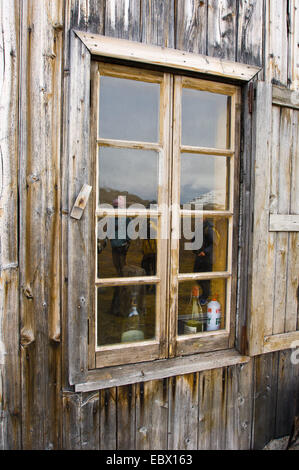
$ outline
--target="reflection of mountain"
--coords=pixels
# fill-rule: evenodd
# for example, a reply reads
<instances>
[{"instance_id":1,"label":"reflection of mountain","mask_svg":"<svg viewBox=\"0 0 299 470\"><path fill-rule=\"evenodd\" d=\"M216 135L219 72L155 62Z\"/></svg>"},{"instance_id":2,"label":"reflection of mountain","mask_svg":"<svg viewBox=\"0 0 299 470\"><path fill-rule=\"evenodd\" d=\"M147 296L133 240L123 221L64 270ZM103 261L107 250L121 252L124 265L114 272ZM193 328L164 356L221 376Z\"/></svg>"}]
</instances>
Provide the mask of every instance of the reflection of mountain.
<instances>
[{"instance_id":1,"label":"reflection of mountain","mask_svg":"<svg viewBox=\"0 0 299 470\"><path fill-rule=\"evenodd\" d=\"M212 191L206 192L194 198L187 203L192 205L190 206L201 205L205 210L211 209L209 210L223 209L225 206L226 197L225 192L224 190L210 190Z\"/></svg>"},{"instance_id":2,"label":"reflection of mountain","mask_svg":"<svg viewBox=\"0 0 299 470\"><path fill-rule=\"evenodd\" d=\"M129 193L126 191L121 191L114 189L106 187L104 188L100 188L100 203L103 204L108 204L112 205L113 200L115 200L119 195L127 197L126 198L126 203L127 209L130 205L135 204L141 204L145 207L153 201L143 199L138 196L134 194Z\"/></svg>"}]
</instances>

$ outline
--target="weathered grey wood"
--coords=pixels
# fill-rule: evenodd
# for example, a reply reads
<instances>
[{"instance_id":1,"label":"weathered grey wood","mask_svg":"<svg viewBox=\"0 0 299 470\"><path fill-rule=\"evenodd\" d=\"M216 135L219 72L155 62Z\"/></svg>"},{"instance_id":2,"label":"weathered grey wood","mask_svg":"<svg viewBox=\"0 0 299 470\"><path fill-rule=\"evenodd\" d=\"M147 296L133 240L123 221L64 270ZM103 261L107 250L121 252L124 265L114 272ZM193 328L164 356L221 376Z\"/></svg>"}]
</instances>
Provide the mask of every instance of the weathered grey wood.
<instances>
[{"instance_id":1,"label":"weathered grey wood","mask_svg":"<svg viewBox=\"0 0 299 470\"><path fill-rule=\"evenodd\" d=\"M141 0L141 41L148 44L174 48L174 2L159 0Z\"/></svg>"},{"instance_id":2,"label":"weathered grey wood","mask_svg":"<svg viewBox=\"0 0 299 470\"><path fill-rule=\"evenodd\" d=\"M278 213L283 214L288 214L290 210L291 173L292 141L292 128L291 124L293 111L288 108L282 108L280 115L280 131L279 140L280 144L279 161L277 164L278 197L277 206ZM289 236L289 233L280 231L276 236L276 243L275 252L276 250L274 297L273 320L273 326L272 328L273 334L283 333L285 330L286 304L287 274Z\"/></svg>"},{"instance_id":3,"label":"weathered grey wood","mask_svg":"<svg viewBox=\"0 0 299 470\"><path fill-rule=\"evenodd\" d=\"M105 20L105 12L106 0L88 0L88 13L87 28L89 32L94 33L100 34L104 34Z\"/></svg>"},{"instance_id":4,"label":"weathered grey wood","mask_svg":"<svg viewBox=\"0 0 299 470\"><path fill-rule=\"evenodd\" d=\"M250 449L251 441L252 413L252 408L253 404L252 400L253 382L253 360L247 364L241 364L228 368L227 415L226 442L225 449L242 450Z\"/></svg>"},{"instance_id":5,"label":"weathered grey wood","mask_svg":"<svg viewBox=\"0 0 299 470\"><path fill-rule=\"evenodd\" d=\"M115 450L117 447L117 441L116 443L117 435L117 393L116 388L109 388L100 392L100 403L101 407L100 418L100 450Z\"/></svg>"},{"instance_id":6,"label":"weathered grey wood","mask_svg":"<svg viewBox=\"0 0 299 470\"><path fill-rule=\"evenodd\" d=\"M288 40L287 17L287 0L273 0L267 4L267 8L266 29L266 75L268 82L273 81L274 84L287 85L288 71Z\"/></svg>"},{"instance_id":7,"label":"weathered grey wood","mask_svg":"<svg viewBox=\"0 0 299 470\"><path fill-rule=\"evenodd\" d=\"M135 425L136 415L136 396L135 392L136 386L135 384L117 388L117 450L132 450L136 449L136 429Z\"/></svg>"},{"instance_id":8,"label":"weathered grey wood","mask_svg":"<svg viewBox=\"0 0 299 470\"><path fill-rule=\"evenodd\" d=\"M299 231L299 215L292 215L274 214L270 214L269 226L269 230L271 231L278 232L295 232Z\"/></svg>"},{"instance_id":9,"label":"weathered grey wood","mask_svg":"<svg viewBox=\"0 0 299 470\"><path fill-rule=\"evenodd\" d=\"M136 41L140 41L140 0L123 1L115 0L106 0L105 11L105 35L108 36L132 40Z\"/></svg>"},{"instance_id":10,"label":"weathered grey wood","mask_svg":"<svg viewBox=\"0 0 299 470\"><path fill-rule=\"evenodd\" d=\"M289 90L289 89L277 86L273 86L272 89L272 98L273 104L275 104L279 106L284 106L296 109L299 109L299 95L298 91L294 90Z\"/></svg>"},{"instance_id":11,"label":"weathered grey wood","mask_svg":"<svg viewBox=\"0 0 299 470\"><path fill-rule=\"evenodd\" d=\"M1 55L0 64L0 103L1 115L0 138L0 449L21 449L21 383L19 353L19 309L18 304L19 278L18 255L18 209L17 205L18 183L18 123L19 75L18 64L20 57L20 53L18 41L19 27L19 14L18 2L12 1L9 10L2 1L0 8L0 27L2 32L0 42Z\"/></svg>"},{"instance_id":12,"label":"weathered grey wood","mask_svg":"<svg viewBox=\"0 0 299 470\"><path fill-rule=\"evenodd\" d=\"M271 352L274 351L279 351L287 349L289 349L292 347L293 343L299 340L299 332L297 331L290 331L292 332L277 334L273 334L269 336L265 336L264 341L264 347L263 349L265 353Z\"/></svg>"},{"instance_id":13,"label":"weathered grey wood","mask_svg":"<svg viewBox=\"0 0 299 470\"><path fill-rule=\"evenodd\" d=\"M189 450L197 449L198 429L198 394L199 376L198 372L193 374L178 376L170 379L169 394L169 419L168 442L168 449ZM188 408L188 414L184 411Z\"/></svg>"},{"instance_id":14,"label":"weathered grey wood","mask_svg":"<svg viewBox=\"0 0 299 470\"><path fill-rule=\"evenodd\" d=\"M249 322L249 349L252 356L263 352L265 320L264 316L267 287L265 283L266 277L266 266L264 262L267 257L267 238L270 192L269 188L270 168L271 121L270 119L265 122L264 115L271 115L272 103L272 92L271 85L258 81L256 89L256 99L254 109L253 148L255 165L254 212L253 251L254 259L264 261L261 263L253 263L252 268L251 307L251 316Z\"/></svg>"},{"instance_id":15,"label":"weathered grey wood","mask_svg":"<svg viewBox=\"0 0 299 470\"><path fill-rule=\"evenodd\" d=\"M82 263L82 256L92 250L91 229L93 222L92 204L90 202L85 209L83 217L79 220L69 218L68 225L68 253L69 257L68 268L68 342L69 364L69 380L71 384L80 381L87 370L87 353L88 331L87 324L89 311L92 307L93 287L90 282L93 268L92 263ZM90 184L92 180L92 162L89 156L89 106L90 98L89 94L90 74L90 54L80 40L72 32L71 47L69 99L68 120L68 135L69 143L68 154L69 170L68 179L69 203L68 212L70 212L76 198L83 184Z\"/></svg>"},{"instance_id":16,"label":"weathered grey wood","mask_svg":"<svg viewBox=\"0 0 299 470\"><path fill-rule=\"evenodd\" d=\"M218 450L225 449L226 421L226 408L227 398L226 379L227 369L218 368L213 370L201 372L200 377L199 405L198 432L198 449L203 450L210 450L208 449Z\"/></svg>"},{"instance_id":17,"label":"weathered grey wood","mask_svg":"<svg viewBox=\"0 0 299 470\"><path fill-rule=\"evenodd\" d=\"M80 410L81 394L76 394L69 392L64 392L62 399L63 430L62 443L62 448L69 450L81 450L81 414Z\"/></svg>"},{"instance_id":18,"label":"weathered grey wood","mask_svg":"<svg viewBox=\"0 0 299 470\"><path fill-rule=\"evenodd\" d=\"M244 0L240 2L237 2L238 20L238 31L237 54L236 60L241 62L259 66L263 66L264 56L263 58L264 25L265 21L264 14L264 4L263 0Z\"/></svg>"},{"instance_id":19,"label":"weathered grey wood","mask_svg":"<svg viewBox=\"0 0 299 470\"><path fill-rule=\"evenodd\" d=\"M299 365L292 364L291 357L292 350L279 351L278 374L278 379L277 383L278 387L277 392L276 421L275 437L279 437L291 434L291 431L294 420L294 412L296 408L296 404L298 399L298 387Z\"/></svg>"},{"instance_id":20,"label":"weathered grey wood","mask_svg":"<svg viewBox=\"0 0 299 470\"><path fill-rule=\"evenodd\" d=\"M179 49L190 52L202 54L207 54L207 16L208 0L201 1L199 0L178 0L176 3L176 36L175 40L176 48Z\"/></svg>"},{"instance_id":21,"label":"weathered grey wood","mask_svg":"<svg viewBox=\"0 0 299 470\"><path fill-rule=\"evenodd\" d=\"M60 388L60 356L56 344L59 340L59 262L58 258L59 246L59 180L58 171L60 164L60 88L56 88L60 83L60 71L61 43L58 25L61 20L61 5L57 2L49 4L46 0L40 10L36 3L29 0L22 3L21 28L21 56L20 71L22 84L20 98L20 239L20 263L22 274L20 279L21 333L21 352L23 408L23 448L52 448L58 446L59 432L59 404L56 393ZM45 430L44 421L51 423Z\"/></svg>"},{"instance_id":22,"label":"weathered grey wood","mask_svg":"<svg viewBox=\"0 0 299 470\"><path fill-rule=\"evenodd\" d=\"M186 357L155 361L152 363L146 363L131 365L107 368L103 370L91 371L87 374L86 383L79 383L75 385L75 391L88 391L129 384L142 382L152 380L162 379L168 377L192 373L199 371L228 366L240 363L246 363L251 359L246 356L242 356L234 350L228 350L226 351L219 351Z\"/></svg>"},{"instance_id":23,"label":"weathered grey wood","mask_svg":"<svg viewBox=\"0 0 299 470\"><path fill-rule=\"evenodd\" d=\"M141 450L161 449L163 450L167 449L168 423L168 379L151 381L150 381L136 385L136 449Z\"/></svg>"},{"instance_id":24,"label":"weathered grey wood","mask_svg":"<svg viewBox=\"0 0 299 470\"><path fill-rule=\"evenodd\" d=\"M275 412L277 400L277 382L278 360L278 353L272 353L259 356L255 358L254 377L254 398L253 425L252 449L262 449L275 435Z\"/></svg>"},{"instance_id":25,"label":"weathered grey wood","mask_svg":"<svg viewBox=\"0 0 299 470\"><path fill-rule=\"evenodd\" d=\"M240 181L239 238L238 273L237 312L238 323L237 323L236 346L244 355L248 348L248 330L247 332L249 294L251 282L252 264L252 247L253 205L253 194L254 172L252 149L252 114L250 110L251 103L250 98L253 94L253 84L251 83L242 89L242 104L241 123L242 121L241 136Z\"/></svg>"},{"instance_id":26,"label":"weathered grey wood","mask_svg":"<svg viewBox=\"0 0 299 470\"><path fill-rule=\"evenodd\" d=\"M100 392L94 392L92 393L83 393L82 395L80 409L81 407L81 421L82 425L81 430L81 450L98 450L100 446Z\"/></svg>"},{"instance_id":27,"label":"weathered grey wood","mask_svg":"<svg viewBox=\"0 0 299 470\"><path fill-rule=\"evenodd\" d=\"M219 57L230 60L236 60L236 17L237 9L235 0L209 0L208 11L208 21L207 25L208 29L208 34L207 55L214 57Z\"/></svg>"}]
</instances>

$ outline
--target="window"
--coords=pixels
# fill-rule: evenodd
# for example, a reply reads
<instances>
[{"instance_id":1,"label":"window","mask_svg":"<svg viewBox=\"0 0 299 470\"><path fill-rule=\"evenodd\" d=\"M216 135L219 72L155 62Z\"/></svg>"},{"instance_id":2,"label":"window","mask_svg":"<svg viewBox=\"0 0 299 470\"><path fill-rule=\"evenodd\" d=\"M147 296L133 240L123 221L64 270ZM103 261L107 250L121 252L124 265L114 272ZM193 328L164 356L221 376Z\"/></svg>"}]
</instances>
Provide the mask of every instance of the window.
<instances>
[{"instance_id":1,"label":"window","mask_svg":"<svg viewBox=\"0 0 299 470\"><path fill-rule=\"evenodd\" d=\"M91 143L94 162L93 223L93 308L89 310L89 369L147 361L229 348L233 346L236 290L236 256L238 213L238 134L240 92L237 86L171 73L154 71L102 62L92 62Z\"/></svg>"},{"instance_id":2,"label":"window","mask_svg":"<svg viewBox=\"0 0 299 470\"><path fill-rule=\"evenodd\" d=\"M62 264L65 320L67 327L65 336L70 386L74 385L76 391L85 391L175 375L182 371L189 373L218 365L223 366L248 361L234 347L235 336L240 345L243 323L236 328L236 307L238 240L240 89L260 71L256 67L154 46L72 30L71 37L69 78L66 77L66 109L62 190L64 203L62 240L64 259ZM221 306L207 313L207 302L215 298ZM238 306L245 305L245 288L238 290ZM210 316L214 317L214 326L207 327Z\"/></svg>"}]
</instances>

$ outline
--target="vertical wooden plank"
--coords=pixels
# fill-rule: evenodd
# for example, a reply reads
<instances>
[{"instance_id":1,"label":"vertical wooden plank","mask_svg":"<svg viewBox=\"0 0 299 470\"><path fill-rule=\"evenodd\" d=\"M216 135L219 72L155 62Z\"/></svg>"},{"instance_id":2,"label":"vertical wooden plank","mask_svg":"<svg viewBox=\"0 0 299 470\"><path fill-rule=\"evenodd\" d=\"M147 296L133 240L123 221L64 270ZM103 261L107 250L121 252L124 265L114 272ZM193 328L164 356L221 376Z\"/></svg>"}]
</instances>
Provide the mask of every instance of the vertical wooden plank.
<instances>
[{"instance_id":1,"label":"vertical wooden plank","mask_svg":"<svg viewBox=\"0 0 299 470\"><path fill-rule=\"evenodd\" d=\"M287 283L286 304L285 332L294 331L299 328L299 301L298 297L299 279L299 234L295 232L291 232L289 235L288 258ZM291 153L291 180L290 203L290 214L299 214L299 189L298 189L299 173L299 112L294 110L293 112L292 127L292 137L293 143Z\"/></svg>"},{"instance_id":2,"label":"vertical wooden plank","mask_svg":"<svg viewBox=\"0 0 299 470\"><path fill-rule=\"evenodd\" d=\"M164 379L142 383L136 385L136 449L140 450L163 449L167 449L167 435L168 431L167 427L168 421L168 380Z\"/></svg>"},{"instance_id":3,"label":"vertical wooden plank","mask_svg":"<svg viewBox=\"0 0 299 470\"><path fill-rule=\"evenodd\" d=\"M152 0L141 0L141 40L145 43L158 46L174 48L174 1Z\"/></svg>"},{"instance_id":4,"label":"vertical wooden plank","mask_svg":"<svg viewBox=\"0 0 299 470\"><path fill-rule=\"evenodd\" d=\"M236 15L237 9L235 0L208 0L208 36L207 55L232 60L236 60Z\"/></svg>"},{"instance_id":5,"label":"vertical wooden plank","mask_svg":"<svg viewBox=\"0 0 299 470\"><path fill-rule=\"evenodd\" d=\"M277 400L277 383L278 361L278 353L270 353L256 357L254 367L254 401L253 424L252 449L262 449L275 435L275 412Z\"/></svg>"},{"instance_id":6,"label":"vertical wooden plank","mask_svg":"<svg viewBox=\"0 0 299 470\"><path fill-rule=\"evenodd\" d=\"M70 392L64 392L62 400L63 420L63 434L62 445L63 449L68 450L81 450L81 418L80 407L81 395Z\"/></svg>"},{"instance_id":7,"label":"vertical wooden plank","mask_svg":"<svg viewBox=\"0 0 299 470\"><path fill-rule=\"evenodd\" d=\"M58 35L62 24L60 4L44 0L42 6L29 0L22 3L21 58L21 72L22 82L20 100L20 235L20 276L21 336L22 390L23 394L22 418L24 448L51 448L58 446L59 434L59 405L57 399L60 388L60 354L58 350L60 338L59 293L59 268L57 259L59 247L59 194L60 114L60 72L61 40ZM45 426L48 420L52 423L49 427Z\"/></svg>"},{"instance_id":8,"label":"vertical wooden plank","mask_svg":"<svg viewBox=\"0 0 299 470\"><path fill-rule=\"evenodd\" d=\"M253 364L253 360L250 363L233 366L228 369L227 415L226 443L225 448L228 450L246 450L250 449L251 441L252 406L252 390L253 384L252 380Z\"/></svg>"},{"instance_id":9,"label":"vertical wooden plank","mask_svg":"<svg viewBox=\"0 0 299 470\"><path fill-rule=\"evenodd\" d=\"M0 26L1 30L0 47L1 52L0 67L0 103L1 115L0 138L0 450L21 449L21 401L19 349L19 307L18 303L19 291L18 242L18 209L17 205L18 195L18 130L19 121L18 110L19 88L19 62L20 58L19 43L19 6L17 1L12 1L8 7L2 2L0 6Z\"/></svg>"},{"instance_id":10,"label":"vertical wooden plank","mask_svg":"<svg viewBox=\"0 0 299 470\"><path fill-rule=\"evenodd\" d=\"M93 251L92 236L92 230L93 220L92 205L88 203L80 220L68 217L68 253L69 257L68 268L68 342L69 364L69 380L71 385L81 380L87 370L88 318L88 311L93 305L93 287L91 283L93 267L91 263L82 263L82 256ZM84 45L72 32L71 51L68 119L68 137L69 141L68 156L69 167L68 178L69 206L67 212L70 213L74 203L84 183L91 185L93 163L89 157L90 97L90 55Z\"/></svg>"},{"instance_id":11,"label":"vertical wooden plank","mask_svg":"<svg viewBox=\"0 0 299 470\"><path fill-rule=\"evenodd\" d=\"M295 416L296 416L296 403L298 399L298 387L299 365L292 364L291 359L292 350L287 350L278 352L278 384L277 395L276 418L275 437L280 437L290 435Z\"/></svg>"},{"instance_id":12,"label":"vertical wooden plank","mask_svg":"<svg viewBox=\"0 0 299 470\"><path fill-rule=\"evenodd\" d=\"M198 433L198 397L199 375L198 373L197 373L173 377L170 382L169 393L170 406L169 411L169 426L168 449L183 450L192 450L197 449Z\"/></svg>"},{"instance_id":13,"label":"vertical wooden plank","mask_svg":"<svg viewBox=\"0 0 299 470\"><path fill-rule=\"evenodd\" d=\"M220 368L200 373L199 404L198 433L198 449L203 450L218 450L225 449L226 435L226 427L227 383L227 370Z\"/></svg>"},{"instance_id":14,"label":"vertical wooden plank","mask_svg":"<svg viewBox=\"0 0 299 470\"><path fill-rule=\"evenodd\" d=\"M134 450L136 447L136 430L135 423L136 409L135 405L136 403L136 399L135 390L136 386L135 384L129 385L117 388L117 450Z\"/></svg>"},{"instance_id":15,"label":"vertical wooden plank","mask_svg":"<svg viewBox=\"0 0 299 470\"><path fill-rule=\"evenodd\" d=\"M291 89L295 90L299 90L299 0L289 0L289 11L290 33L289 39L290 43L290 50L289 73L289 80Z\"/></svg>"},{"instance_id":16,"label":"vertical wooden plank","mask_svg":"<svg viewBox=\"0 0 299 470\"><path fill-rule=\"evenodd\" d=\"M87 28L88 32L96 34L104 34L105 16L105 6L106 0L88 0L88 11Z\"/></svg>"},{"instance_id":17,"label":"vertical wooden plank","mask_svg":"<svg viewBox=\"0 0 299 470\"><path fill-rule=\"evenodd\" d=\"M105 17L105 35L108 36L140 41L140 0L106 0Z\"/></svg>"},{"instance_id":18,"label":"vertical wooden plank","mask_svg":"<svg viewBox=\"0 0 299 470\"><path fill-rule=\"evenodd\" d=\"M278 197L278 203L277 208L279 214L288 214L290 209L291 172L292 132L292 119L293 111L288 108L281 108L280 119L280 133L279 137L280 145L279 162L277 163ZM274 299L273 324L273 334L283 333L285 329L286 303L287 279L288 245L290 235L286 232L278 232L276 235L276 245L275 249L276 253L275 272Z\"/></svg>"},{"instance_id":19,"label":"vertical wooden plank","mask_svg":"<svg viewBox=\"0 0 299 470\"><path fill-rule=\"evenodd\" d=\"M111 389L102 390L100 393L100 450L113 450L117 449L117 407L116 403L117 399L116 397L117 395L116 388L109 388Z\"/></svg>"},{"instance_id":20,"label":"vertical wooden plank","mask_svg":"<svg viewBox=\"0 0 299 470\"><path fill-rule=\"evenodd\" d=\"M98 450L100 445L100 396L99 392L95 392L91 393L82 393L81 412L81 450Z\"/></svg>"},{"instance_id":21,"label":"vertical wooden plank","mask_svg":"<svg viewBox=\"0 0 299 470\"><path fill-rule=\"evenodd\" d=\"M178 0L176 3L175 34L176 32L175 42L176 48L190 52L203 54L207 54L207 10L208 0Z\"/></svg>"},{"instance_id":22,"label":"vertical wooden plank","mask_svg":"<svg viewBox=\"0 0 299 470\"><path fill-rule=\"evenodd\" d=\"M272 123L271 146L270 175L270 204L269 208L271 213L277 213L278 209L279 191L280 151L280 107L272 106ZM273 314L274 306L275 284L276 244L276 233L267 231L267 256L265 262L266 267L265 269L266 283L269 294L271 291L273 295L265 295L265 314L264 331L265 335L272 335L273 329Z\"/></svg>"},{"instance_id":23,"label":"vertical wooden plank","mask_svg":"<svg viewBox=\"0 0 299 470\"><path fill-rule=\"evenodd\" d=\"M248 349L246 333L249 299L249 294L252 277L252 236L253 214L253 193L254 171L254 165L252 151L252 114L250 111L250 102L249 98L252 92L251 84L243 88L242 93L242 105L241 120L243 124L241 128L241 145L240 168L240 215L239 219L240 227L238 268L238 284L237 307L237 313L238 321L236 326L238 330L236 336L236 346L244 355ZM248 269L243 269L245 265Z\"/></svg>"},{"instance_id":24,"label":"vertical wooden plank","mask_svg":"<svg viewBox=\"0 0 299 470\"><path fill-rule=\"evenodd\" d=\"M267 6L268 20L266 30L267 37L266 38L266 73L267 81L282 85L287 85L288 65L288 37L287 14L287 4L288 0L267 0Z\"/></svg>"},{"instance_id":25,"label":"vertical wooden plank","mask_svg":"<svg viewBox=\"0 0 299 470\"><path fill-rule=\"evenodd\" d=\"M264 24L265 19L264 14L264 0L244 0L237 2L238 10L238 28L237 51L236 61L252 65L263 66Z\"/></svg>"},{"instance_id":26,"label":"vertical wooden plank","mask_svg":"<svg viewBox=\"0 0 299 470\"><path fill-rule=\"evenodd\" d=\"M251 355L262 353L263 349L265 321L264 317L265 309L265 300L268 295L272 296L272 292L268 294L266 282L266 266L263 260L267 259L267 237L269 213L270 187L269 183L270 175L271 119L265 121L264 116L266 115L270 116L272 108L272 87L266 83L262 82L257 82L256 89L256 99L254 108L253 129L253 151L255 162L254 212L253 235L253 255L256 260L261 260L252 264L252 283L250 295L251 315L249 322L249 350Z\"/></svg>"}]
</instances>

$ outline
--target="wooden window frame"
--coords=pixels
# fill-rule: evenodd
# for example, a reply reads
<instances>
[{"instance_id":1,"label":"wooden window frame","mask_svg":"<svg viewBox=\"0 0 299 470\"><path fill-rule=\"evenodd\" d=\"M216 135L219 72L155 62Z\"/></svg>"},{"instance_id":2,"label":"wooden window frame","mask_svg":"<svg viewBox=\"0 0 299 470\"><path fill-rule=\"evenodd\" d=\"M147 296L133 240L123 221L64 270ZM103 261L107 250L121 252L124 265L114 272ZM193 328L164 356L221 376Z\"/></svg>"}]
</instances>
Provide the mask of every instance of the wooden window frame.
<instances>
[{"instance_id":1,"label":"wooden window frame","mask_svg":"<svg viewBox=\"0 0 299 470\"><path fill-rule=\"evenodd\" d=\"M71 209L83 185L92 181L95 173L94 164L90 156L94 149L90 136L90 90L91 56L96 54L138 62L195 72L204 76L219 77L224 80L232 80L239 84L246 83L258 73L259 68L211 58L162 48L142 45L128 41L118 40L71 30L71 46L70 71L66 86L67 108L65 126L67 130L64 147L66 161L65 172L68 177L66 193L68 197L68 210L63 211L68 216L65 226L65 237L68 252L63 266L66 284L67 336L66 334L69 383L76 386L78 390L82 384L93 389L97 376L103 385L103 371L109 375L119 367L107 367L101 370L90 370L88 349L89 327L88 322L90 307L93 303L94 294L94 286L89 286L93 268L81 262L78 253L92 253L95 238L83 236L94 222L94 203L87 204L81 220L75 220L70 217ZM162 361L158 360L153 363L161 363L161 368L167 376L169 367L174 376L173 364L179 364L181 360L187 361L187 369L200 367L197 361L206 361L208 356L204 353L199 355L166 359L166 369L163 354L159 356ZM228 336L219 346L223 365L245 361L243 356L233 349L233 338ZM138 365L129 365L130 368L135 367L135 372L140 369L142 377L142 369L149 367L151 363L142 362ZM173 347L170 356L175 354ZM131 383L129 376L126 383Z\"/></svg>"}]
</instances>

